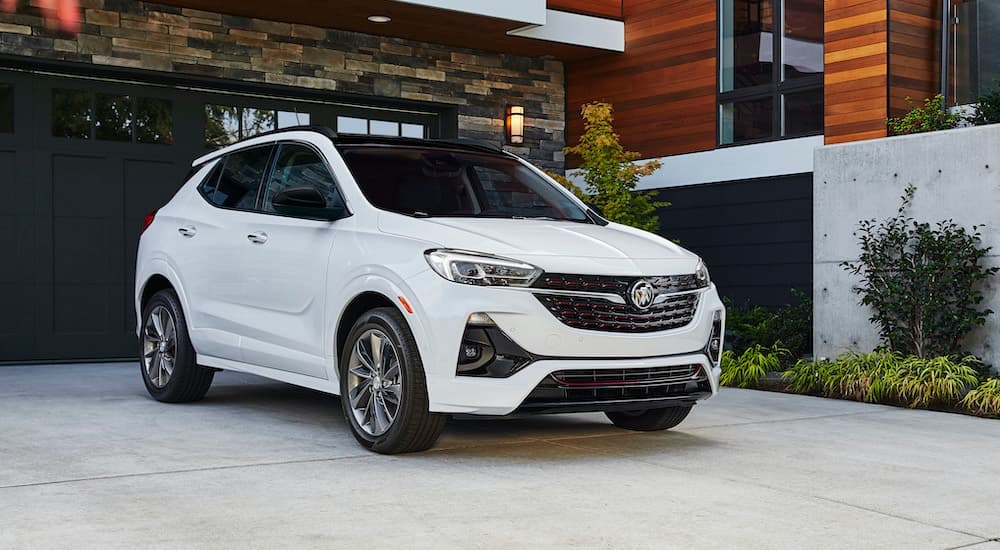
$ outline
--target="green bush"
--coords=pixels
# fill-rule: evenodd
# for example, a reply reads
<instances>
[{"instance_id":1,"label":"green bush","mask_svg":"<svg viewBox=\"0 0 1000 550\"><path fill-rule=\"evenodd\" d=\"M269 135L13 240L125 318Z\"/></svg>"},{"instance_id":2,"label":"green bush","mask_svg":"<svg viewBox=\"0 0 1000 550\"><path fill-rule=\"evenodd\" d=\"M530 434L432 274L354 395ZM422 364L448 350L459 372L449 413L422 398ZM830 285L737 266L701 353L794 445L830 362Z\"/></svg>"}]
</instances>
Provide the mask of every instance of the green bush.
<instances>
[{"instance_id":1,"label":"green bush","mask_svg":"<svg viewBox=\"0 0 1000 550\"><path fill-rule=\"evenodd\" d=\"M901 117L887 119L887 125L893 135L906 135L955 128L961 120L961 115L950 113L943 95L938 94L931 98L925 99L922 107L914 104L910 97L905 98L911 110Z\"/></svg>"},{"instance_id":2,"label":"green bush","mask_svg":"<svg viewBox=\"0 0 1000 550\"><path fill-rule=\"evenodd\" d=\"M1000 378L990 378L969 392L960 403L970 411L978 415L1000 416Z\"/></svg>"},{"instance_id":3,"label":"green bush","mask_svg":"<svg viewBox=\"0 0 1000 550\"><path fill-rule=\"evenodd\" d=\"M768 372L777 371L780 367L782 357L788 354L788 350L783 348L778 343L766 348L760 345L756 345L737 355L731 350L724 351L720 361L721 371L721 385L742 388L748 388L755 387Z\"/></svg>"},{"instance_id":4,"label":"green bush","mask_svg":"<svg viewBox=\"0 0 1000 550\"><path fill-rule=\"evenodd\" d=\"M976 367L980 361L972 356L953 358L944 356L929 358L902 355L896 351L878 350L867 354L851 352L843 354L831 362L801 361L783 375L788 391L863 401L901 404L912 407L954 406L978 383Z\"/></svg>"},{"instance_id":5,"label":"green bush","mask_svg":"<svg viewBox=\"0 0 1000 550\"><path fill-rule=\"evenodd\" d=\"M950 220L939 222L934 226L916 221L905 214L914 197L915 187L908 186L896 215L881 222L873 219L861 221L857 232L861 253L857 262L842 262L842 268L861 278L861 284L853 289L861 296L861 303L874 311L870 319L878 328L882 342L886 348L922 358L954 355L959 354L961 341L972 328L982 325L993 310L980 308L984 298L981 286L999 270L985 267L981 263L991 249L981 246L981 235L976 225L970 232Z\"/></svg>"},{"instance_id":6,"label":"green bush","mask_svg":"<svg viewBox=\"0 0 1000 550\"><path fill-rule=\"evenodd\" d=\"M976 126L996 123L1000 122L1000 80L994 80L995 84L993 88L976 98L976 112L970 116L966 117L966 121L971 124Z\"/></svg>"},{"instance_id":7,"label":"green bush","mask_svg":"<svg viewBox=\"0 0 1000 550\"><path fill-rule=\"evenodd\" d=\"M730 300L726 300L726 346L731 349L738 355L755 346L769 348L777 344L788 350L788 354L781 356L783 368L788 366L811 351L812 301L810 296L797 289L792 289L791 294L796 301L773 311L763 307L746 304L742 306L733 306Z\"/></svg>"},{"instance_id":8,"label":"green bush","mask_svg":"<svg viewBox=\"0 0 1000 550\"><path fill-rule=\"evenodd\" d=\"M581 113L584 120L584 131L577 145L565 148L565 154L576 155L581 159L580 170L572 175L583 177L586 187L583 191L562 175L548 173L608 220L653 232L659 231L659 220L656 214L657 209L669 206L668 202L658 201L654 192L635 192L640 179L653 173L661 167L661 162L654 160L639 164L632 162L642 157L640 153L625 150L613 128L613 106L607 103L596 102L582 105Z\"/></svg>"}]
</instances>

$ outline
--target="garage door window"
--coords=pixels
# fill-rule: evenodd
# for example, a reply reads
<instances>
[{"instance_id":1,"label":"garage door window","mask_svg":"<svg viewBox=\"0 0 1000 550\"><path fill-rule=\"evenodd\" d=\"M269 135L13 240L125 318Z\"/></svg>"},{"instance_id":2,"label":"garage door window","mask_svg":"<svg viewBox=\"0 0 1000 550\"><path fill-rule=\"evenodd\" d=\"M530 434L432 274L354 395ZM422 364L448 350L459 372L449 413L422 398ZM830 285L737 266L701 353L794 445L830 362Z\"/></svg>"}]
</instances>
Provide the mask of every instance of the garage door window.
<instances>
[{"instance_id":1,"label":"garage door window","mask_svg":"<svg viewBox=\"0 0 1000 550\"><path fill-rule=\"evenodd\" d=\"M421 124L406 123L353 117L337 116L337 132L347 134L381 135L386 136L417 138L426 138L426 127Z\"/></svg>"},{"instance_id":2,"label":"garage door window","mask_svg":"<svg viewBox=\"0 0 1000 550\"><path fill-rule=\"evenodd\" d=\"M0 133L14 133L14 122L13 118L14 110L14 101L13 86L0 83Z\"/></svg>"},{"instance_id":3,"label":"garage door window","mask_svg":"<svg viewBox=\"0 0 1000 550\"><path fill-rule=\"evenodd\" d=\"M172 104L169 100L97 93L76 90L54 89L52 97L52 134L56 137L156 144L173 144L173 133Z\"/></svg>"},{"instance_id":4,"label":"garage door window","mask_svg":"<svg viewBox=\"0 0 1000 550\"><path fill-rule=\"evenodd\" d=\"M300 125L309 125L311 117L309 113L291 112L254 108L205 104L205 145L212 148L222 147L236 142L268 131Z\"/></svg>"}]
</instances>

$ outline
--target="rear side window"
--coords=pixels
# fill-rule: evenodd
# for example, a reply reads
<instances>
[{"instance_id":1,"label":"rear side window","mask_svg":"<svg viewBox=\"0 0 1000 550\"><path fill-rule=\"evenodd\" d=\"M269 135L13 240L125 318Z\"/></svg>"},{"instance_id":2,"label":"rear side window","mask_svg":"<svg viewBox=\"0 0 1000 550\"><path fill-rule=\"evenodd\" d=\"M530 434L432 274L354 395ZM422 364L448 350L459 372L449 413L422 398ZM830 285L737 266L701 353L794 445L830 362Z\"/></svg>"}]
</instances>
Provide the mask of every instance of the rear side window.
<instances>
[{"instance_id":1,"label":"rear side window","mask_svg":"<svg viewBox=\"0 0 1000 550\"><path fill-rule=\"evenodd\" d=\"M224 157L201 185L202 194L211 202L218 207L248 210L254 208L260 184L272 150L271 145L234 152Z\"/></svg>"}]
</instances>

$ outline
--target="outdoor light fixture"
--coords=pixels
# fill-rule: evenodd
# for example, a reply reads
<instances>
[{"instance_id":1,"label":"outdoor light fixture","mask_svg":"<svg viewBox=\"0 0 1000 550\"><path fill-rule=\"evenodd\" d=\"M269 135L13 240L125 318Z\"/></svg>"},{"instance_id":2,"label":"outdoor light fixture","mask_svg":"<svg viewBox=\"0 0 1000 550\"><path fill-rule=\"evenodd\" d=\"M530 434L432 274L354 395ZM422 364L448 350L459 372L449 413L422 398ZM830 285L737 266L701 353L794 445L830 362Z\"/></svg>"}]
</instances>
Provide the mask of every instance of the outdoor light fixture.
<instances>
[{"instance_id":1,"label":"outdoor light fixture","mask_svg":"<svg viewBox=\"0 0 1000 550\"><path fill-rule=\"evenodd\" d=\"M367 17L368 21L373 23L382 24L387 23L391 21L391 17L384 15L371 15Z\"/></svg>"},{"instance_id":2,"label":"outdoor light fixture","mask_svg":"<svg viewBox=\"0 0 1000 550\"><path fill-rule=\"evenodd\" d=\"M523 144L524 140L524 106L509 106L507 110L506 122L507 136L508 144L517 145Z\"/></svg>"}]
</instances>

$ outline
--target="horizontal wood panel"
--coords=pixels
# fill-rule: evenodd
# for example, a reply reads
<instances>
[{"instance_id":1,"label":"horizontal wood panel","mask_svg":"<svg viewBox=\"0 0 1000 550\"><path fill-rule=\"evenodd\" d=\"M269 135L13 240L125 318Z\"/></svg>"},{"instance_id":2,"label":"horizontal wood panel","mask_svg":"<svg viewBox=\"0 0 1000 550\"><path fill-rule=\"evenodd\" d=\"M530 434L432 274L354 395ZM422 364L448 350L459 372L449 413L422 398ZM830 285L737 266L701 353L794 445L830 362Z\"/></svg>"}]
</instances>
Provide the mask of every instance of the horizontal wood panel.
<instances>
[{"instance_id":1,"label":"horizontal wood panel","mask_svg":"<svg viewBox=\"0 0 1000 550\"><path fill-rule=\"evenodd\" d=\"M940 92L940 22L941 0L889 0L889 116L899 116L911 109L905 98L910 96L916 104L922 104L923 100Z\"/></svg>"},{"instance_id":2,"label":"horizontal wood panel","mask_svg":"<svg viewBox=\"0 0 1000 550\"><path fill-rule=\"evenodd\" d=\"M547 7L551 9L601 17L618 19L622 19L622 0L547 0Z\"/></svg>"},{"instance_id":3,"label":"horizontal wood panel","mask_svg":"<svg viewBox=\"0 0 1000 550\"><path fill-rule=\"evenodd\" d=\"M567 64L567 96L568 144L576 144L583 129L579 113L582 105L594 101L606 101L615 105L616 129L627 149L637 151L646 158L713 149L716 142L716 0L624 0L623 7L626 42L625 54L610 54Z\"/></svg>"},{"instance_id":4,"label":"horizontal wood panel","mask_svg":"<svg viewBox=\"0 0 1000 550\"><path fill-rule=\"evenodd\" d=\"M884 136L888 104L887 76L889 68L888 13L885 0L827 0L824 7L825 27L824 119L826 144Z\"/></svg>"}]
</instances>

